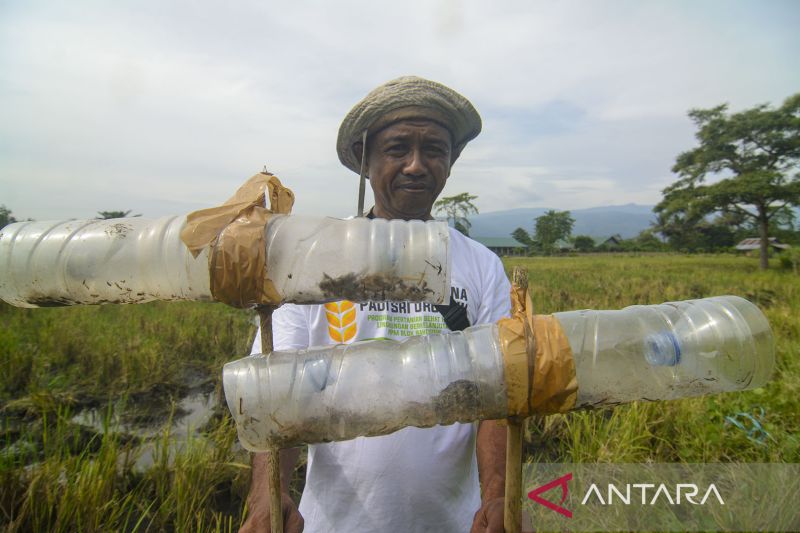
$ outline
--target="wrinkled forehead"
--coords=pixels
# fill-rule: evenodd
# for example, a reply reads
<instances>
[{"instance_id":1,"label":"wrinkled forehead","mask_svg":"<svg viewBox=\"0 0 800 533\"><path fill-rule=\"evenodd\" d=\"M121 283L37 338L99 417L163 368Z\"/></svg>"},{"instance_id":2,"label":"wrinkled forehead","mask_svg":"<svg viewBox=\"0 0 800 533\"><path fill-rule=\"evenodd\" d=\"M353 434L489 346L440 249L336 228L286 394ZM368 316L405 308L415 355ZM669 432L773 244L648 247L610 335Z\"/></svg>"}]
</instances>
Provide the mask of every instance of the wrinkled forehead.
<instances>
[{"instance_id":1,"label":"wrinkled forehead","mask_svg":"<svg viewBox=\"0 0 800 533\"><path fill-rule=\"evenodd\" d=\"M373 135L391 125L401 122L413 121L422 122L432 122L447 130L452 140L454 137L450 117L434 108L424 106L414 105L397 108L384 113L377 117L368 127L368 136Z\"/></svg>"},{"instance_id":2,"label":"wrinkled forehead","mask_svg":"<svg viewBox=\"0 0 800 533\"><path fill-rule=\"evenodd\" d=\"M380 129L372 133L368 137L368 145L371 139L377 142L392 139L406 139L421 134L428 140L446 143L448 146L452 146L453 140L453 136L450 130L444 125L435 120L425 117L420 117L416 118L406 118L387 124Z\"/></svg>"}]
</instances>

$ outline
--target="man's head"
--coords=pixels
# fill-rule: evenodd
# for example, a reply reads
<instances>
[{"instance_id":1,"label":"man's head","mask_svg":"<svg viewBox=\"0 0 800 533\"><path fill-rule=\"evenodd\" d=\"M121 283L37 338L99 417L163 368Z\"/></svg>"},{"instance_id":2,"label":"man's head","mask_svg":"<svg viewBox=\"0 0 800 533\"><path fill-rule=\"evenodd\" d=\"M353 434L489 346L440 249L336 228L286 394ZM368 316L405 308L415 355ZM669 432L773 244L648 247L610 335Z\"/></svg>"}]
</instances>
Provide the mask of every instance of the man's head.
<instances>
[{"instance_id":1,"label":"man's head","mask_svg":"<svg viewBox=\"0 0 800 533\"><path fill-rule=\"evenodd\" d=\"M403 77L389 82L372 91L348 113L341 125L337 142L337 149L341 163L360 174L363 134L367 134L365 172L370 179L375 197L375 215L383 218L430 219L431 208L450 174L450 168L466 144L480 132L481 120L476 110L464 97L444 85L417 77Z\"/></svg>"}]
</instances>

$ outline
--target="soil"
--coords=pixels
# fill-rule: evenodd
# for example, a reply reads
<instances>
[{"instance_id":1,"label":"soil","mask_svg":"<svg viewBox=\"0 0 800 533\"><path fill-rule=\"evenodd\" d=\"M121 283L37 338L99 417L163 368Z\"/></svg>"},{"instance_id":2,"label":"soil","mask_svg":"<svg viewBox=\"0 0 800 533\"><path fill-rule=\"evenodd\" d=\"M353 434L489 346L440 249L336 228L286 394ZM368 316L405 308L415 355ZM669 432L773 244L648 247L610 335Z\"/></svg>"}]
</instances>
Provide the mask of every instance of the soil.
<instances>
[{"instance_id":1,"label":"soil","mask_svg":"<svg viewBox=\"0 0 800 533\"><path fill-rule=\"evenodd\" d=\"M326 274L318 286L324 297L331 299L345 299L353 301L362 301L375 300L379 301L392 300L406 300L419 301L434 291L427 287L427 283L423 280L419 283L410 283L402 278L393 275L371 274L362 276L353 273L349 273L336 278L332 278Z\"/></svg>"},{"instance_id":2,"label":"soil","mask_svg":"<svg viewBox=\"0 0 800 533\"><path fill-rule=\"evenodd\" d=\"M441 419L453 419L459 421L474 420L480 405L478 384L472 381L466 380L458 380L451 383L444 389L440 393L434 400L434 409L437 415Z\"/></svg>"},{"instance_id":3,"label":"soil","mask_svg":"<svg viewBox=\"0 0 800 533\"><path fill-rule=\"evenodd\" d=\"M295 424L281 425L274 417L272 421L278 428L278 433L263 440L258 431L264 425L261 421L248 416L243 423L245 432L253 437L252 444L260 445L266 440L271 447L288 448L302 444L328 442L353 438L357 436L376 436L388 434L408 426L421 427L429 427L439 424L451 424L457 422L470 422L476 420L480 415L479 387L477 383L469 380L453 381L428 403L410 402L389 420L384 416L367 412L340 411L331 406L326 416L313 416Z\"/></svg>"},{"instance_id":4,"label":"soil","mask_svg":"<svg viewBox=\"0 0 800 533\"><path fill-rule=\"evenodd\" d=\"M75 305L81 303L70 299L56 297L52 298L44 297L34 297L26 300L26 303L42 308L61 307Z\"/></svg>"},{"instance_id":5,"label":"soil","mask_svg":"<svg viewBox=\"0 0 800 533\"><path fill-rule=\"evenodd\" d=\"M106 228L104 232L110 237L125 238L130 231L133 230L133 226L129 224L119 222L111 225Z\"/></svg>"}]
</instances>

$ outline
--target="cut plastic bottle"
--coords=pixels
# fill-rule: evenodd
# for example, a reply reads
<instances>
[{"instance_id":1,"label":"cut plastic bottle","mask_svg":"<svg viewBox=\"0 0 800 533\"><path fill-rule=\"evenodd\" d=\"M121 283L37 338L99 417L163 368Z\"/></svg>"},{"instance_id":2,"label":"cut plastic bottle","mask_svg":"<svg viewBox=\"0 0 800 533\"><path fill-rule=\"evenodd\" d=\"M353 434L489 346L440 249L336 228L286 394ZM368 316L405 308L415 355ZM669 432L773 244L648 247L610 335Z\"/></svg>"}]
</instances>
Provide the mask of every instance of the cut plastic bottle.
<instances>
[{"instance_id":1,"label":"cut plastic bottle","mask_svg":"<svg viewBox=\"0 0 800 533\"><path fill-rule=\"evenodd\" d=\"M179 239L186 217L175 216L156 219L128 218L103 220L24 222L8 225L0 231L0 299L19 307L48 307L81 304L142 303L154 300L214 300L210 290L207 248L195 259ZM267 254L267 274L284 302L319 303L344 298L356 301L397 298L441 304L449 297L449 235L446 223L359 218L344 220L325 217L275 215L267 224L265 235Z\"/></svg>"},{"instance_id":2,"label":"cut plastic bottle","mask_svg":"<svg viewBox=\"0 0 800 533\"><path fill-rule=\"evenodd\" d=\"M267 450L272 443L281 447L386 434L408 426L425 427L509 416L503 357L496 325L480 325L458 332L410 338L404 341L369 341L252 356L224 365L223 380L226 398L244 446L253 451ZM578 311L554 314L568 337L576 368L578 395L575 408L605 406L639 400L664 400L759 387L767 382L775 365L772 335L766 319L756 306L739 297L725 296L648 306L635 306L617 311Z\"/></svg>"},{"instance_id":3,"label":"cut plastic bottle","mask_svg":"<svg viewBox=\"0 0 800 533\"><path fill-rule=\"evenodd\" d=\"M407 426L427 427L488 418L503 418L506 412L502 359L495 325L481 325L450 334L412 337L401 343L393 341L368 341L252 356L224 365L223 382L228 405L237 423L240 439L245 447L253 451L267 450L271 441L282 447L304 443L346 440L362 435L383 435Z\"/></svg>"},{"instance_id":4,"label":"cut plastic bottle","mask_svg":"<svg viewBox=\"0 0 800 533\"><path fill-rule=\"evenodd\" d=\"M768 381L774 366L773 338L767 319L755 305L735 295L644 306L633 306L617 311L575 311L554 314L562 326L569 340L575 362L579 389L576 407L594 407L638 400L665 400L760 387Z\"/></svg>"}]
</instances>

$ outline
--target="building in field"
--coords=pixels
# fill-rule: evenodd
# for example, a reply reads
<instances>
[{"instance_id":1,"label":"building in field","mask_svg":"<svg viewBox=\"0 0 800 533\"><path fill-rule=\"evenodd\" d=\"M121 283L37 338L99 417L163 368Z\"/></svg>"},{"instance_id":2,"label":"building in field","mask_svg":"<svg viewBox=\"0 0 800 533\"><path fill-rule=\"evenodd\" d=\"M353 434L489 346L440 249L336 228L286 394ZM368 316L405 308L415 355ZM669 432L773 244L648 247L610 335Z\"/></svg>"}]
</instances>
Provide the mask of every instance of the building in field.
<instances>
[{"instance_id":1,"label":"building in field","mask_svg":"<svg viewBox=\"0 0 800 533\"><path fill-rule=\"evenodd\" d=\"M746 238L739 243L734 247L738 251L747 252L761 249L760 248L760 238ZM781 243L775 238L773 237L768 239L768 247L774 251L781 251L792 247L790 245Z\"/></svg>"},{"instance_id":2,"label":"building in field","mask_svg":"<svg viewBox=\"0 0 800 533\"><path fill-rule=\"evenodd\" d=\"M524 256L527 252L527 246L523 244L511 237L474 237L470 237L482 244L499 256Z\"/></svg>"},{"instance_id":3,"label":"building in field","mask_svg":"<svg viewBox=\"0 0 800 533\"><path fill-rule=\"evenodd\" d=\"M608 237L598 237L594 238L595 242L595 248L597 249L610 251L619 250L621 246L623 239L620 234L616 234Z\"/></svg>"}]
</instances>

